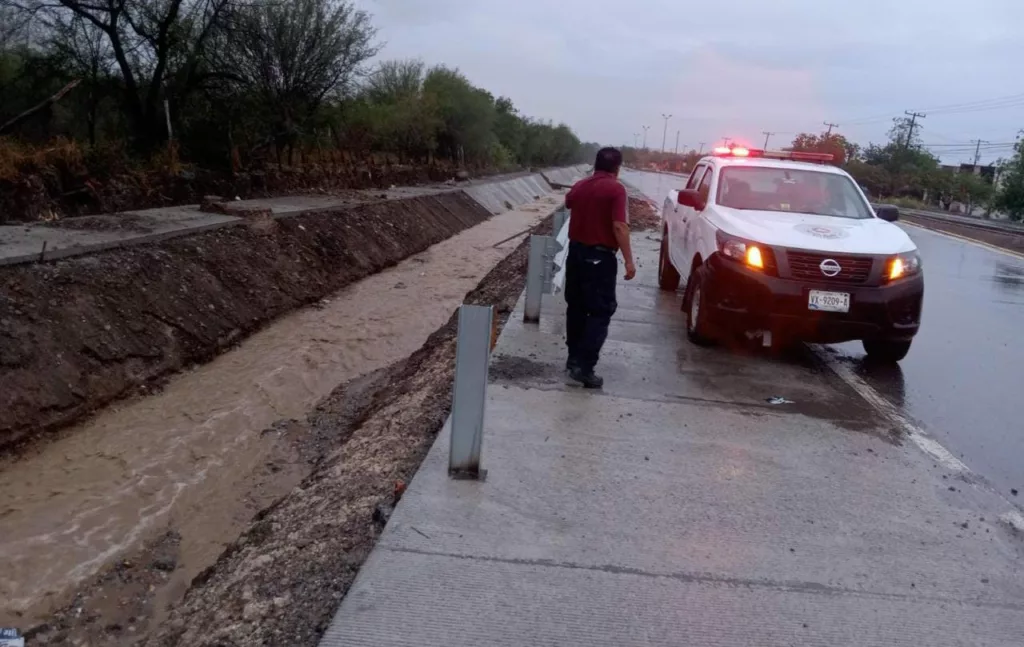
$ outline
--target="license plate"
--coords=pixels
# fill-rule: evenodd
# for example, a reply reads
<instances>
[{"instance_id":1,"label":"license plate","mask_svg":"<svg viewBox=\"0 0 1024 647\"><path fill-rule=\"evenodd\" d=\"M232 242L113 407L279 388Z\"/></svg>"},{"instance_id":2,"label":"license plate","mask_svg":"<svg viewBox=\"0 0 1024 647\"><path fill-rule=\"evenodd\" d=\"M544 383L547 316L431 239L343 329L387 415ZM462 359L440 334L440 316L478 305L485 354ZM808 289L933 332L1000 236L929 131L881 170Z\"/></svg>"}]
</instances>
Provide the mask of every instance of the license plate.
<instances>
[{"instance_id":1,"label":"license plate","mask_svg":"<svg viewBox=\"0 0 1024 647\"><path fill-rule=\"evenodd\" d=\"M819 311L840 312L844 313L849 312L850 304L850 294L848 293L811 290L809 294L808 305L809 310Z\"/></svg>"}]
</instances>

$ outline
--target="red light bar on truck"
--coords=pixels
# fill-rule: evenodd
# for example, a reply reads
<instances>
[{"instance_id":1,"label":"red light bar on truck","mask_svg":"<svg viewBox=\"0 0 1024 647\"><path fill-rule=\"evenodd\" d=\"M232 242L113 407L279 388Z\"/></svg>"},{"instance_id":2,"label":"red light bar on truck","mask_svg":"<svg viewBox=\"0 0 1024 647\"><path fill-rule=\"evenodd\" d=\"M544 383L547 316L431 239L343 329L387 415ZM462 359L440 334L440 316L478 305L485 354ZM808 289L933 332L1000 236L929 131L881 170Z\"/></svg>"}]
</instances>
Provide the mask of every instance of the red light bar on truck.
<instances>
[{"instance_id":1,"label":"red light bar on truck","mask_svg":"<svg viewBox=\"0 0 1024 647\"><path fill-rule=\"evenodd\" d=\"M830 153L824 153L797 151L768 151L760 149L750 149L743 147L717 147L712 150L713 155L721 157L754 157L800 161L828 162L833 160L834 156Z\"/></svg>"}]
</instances>

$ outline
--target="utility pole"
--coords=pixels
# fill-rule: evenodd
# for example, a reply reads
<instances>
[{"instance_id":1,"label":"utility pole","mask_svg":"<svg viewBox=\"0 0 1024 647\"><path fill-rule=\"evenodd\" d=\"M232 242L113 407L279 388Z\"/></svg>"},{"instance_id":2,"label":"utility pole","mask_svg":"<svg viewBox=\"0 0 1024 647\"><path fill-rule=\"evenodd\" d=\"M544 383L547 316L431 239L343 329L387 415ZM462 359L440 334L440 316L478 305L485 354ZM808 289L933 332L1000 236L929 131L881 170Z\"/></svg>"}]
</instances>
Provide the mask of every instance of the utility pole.
<instances>
[{"instance_id":1,"label":"utility pole","mask_svg":"<svg viewBox=\"0 0 1024 647\"><path fill-rule=\"evenodd\" d=\"M977 168L980 158L980 143L990 143L986 140L976 140L976 150L975 152L973 166Z\"/></svg>"},{"instance_id":2,"label":"utility pole","mask_svg":"<svg viewBox=\"0 0 1024 647\"><path fill-rule=\"evenodd\" d=\"M647 151L647 133L649 129L649 126L644 125L643 127L642 125L643 133L643 150Z\"/></svg>"},{"instance_id":3,"label":"utility pole","mask_svg":"<svg viewBox=\"0 0 1024 647\"><path fill-rule=\"evenodd\" d=\"M635 133L633 134L634 138L634 148L638 148L639 144L639 137L640 137L639 133Z\"/></svg>"},{"instance_id":4,"label":"utility pole","mask_svg":"<svg viewBox=\"0 0 1024 647\"><path fill-rule=\"evenodd\" d=\"M676 139L675 150L675 154L678 155L679 149L679 144L680 132L681 131L677 130Z\"/></svg>"},{"instance_id":5,"label":"utility pole","mask_svg":"<svg viewBox=\"0 0 1024 647\"><path fill-rule=\"evenodd\" d=\"M912 136L916 121L917 118L924 118L927 116L924 114L915 112L905 111L905 114L911 117L911 119L909 127L906 141L904 146L904 150L908 149L910 144L912 140Z\"/></svg>"},{"instance_id":6,"label":"utility pole","mask_svg":"<svg viewBox=\"0 0 1024 647\"><path fill-rule=\"evenodd\" d=\"M832 123L825 121L827 122L823 122L823 125L826 125L828 128L826 135L826 136L830 136L833 128L838 128L839 124Z\"/></svg>"},{"instance_id":7,"label":"utility pole","mask_svg":"<svg viewBox=\"0 0 1024 647\"><path fill-rule=\"evenodd\" d=\"M663 135L663 140L661 152L663 153L665 152L667 133L667 125L672 116L671 114L661 114L664 120Z\"/></svg>"},{"instance_id":8,"label":"utility pole","mask_svg":"<svg viewBox=\"0 0 1024 647\"><path fill-rule=\"evenodd\" d=\"M762 135L763 133L765 135L765 139L764 148L766 151L768 148L769 137L777 133L769 131L768 131L762 131Z\"/></svg>"},{"instance_id":9,"label":"utility pole","mask_svg":"<svg viewBox=\"0 0 1024 647\"><path fill-rule=\"evenodd\" d=\"M699 142L700 149L699 150L698 155L702 155L703 149L706 144L705 142Z\"/></svg>"}]
</instances>

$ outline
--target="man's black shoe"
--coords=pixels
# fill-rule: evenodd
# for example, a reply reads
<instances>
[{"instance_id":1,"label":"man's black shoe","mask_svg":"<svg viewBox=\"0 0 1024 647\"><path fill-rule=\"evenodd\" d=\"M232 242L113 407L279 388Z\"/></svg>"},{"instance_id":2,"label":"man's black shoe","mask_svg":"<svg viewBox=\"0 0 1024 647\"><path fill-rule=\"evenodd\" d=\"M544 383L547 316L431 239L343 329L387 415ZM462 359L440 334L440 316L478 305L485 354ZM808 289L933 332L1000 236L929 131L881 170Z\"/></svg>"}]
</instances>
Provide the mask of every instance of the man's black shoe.
<instances>
[{"instance_id":1,"label":"man's black shoe","mask_svg":"<svg viewBox=\"0 0 1024 647\"><path fill-rule=\"evenodd\" d=\"M603 379L592 371L586 372L575 366L568 369L568 377L574 382L588 389L601 389L603 386Z\"/></svg>"}]
</instances>

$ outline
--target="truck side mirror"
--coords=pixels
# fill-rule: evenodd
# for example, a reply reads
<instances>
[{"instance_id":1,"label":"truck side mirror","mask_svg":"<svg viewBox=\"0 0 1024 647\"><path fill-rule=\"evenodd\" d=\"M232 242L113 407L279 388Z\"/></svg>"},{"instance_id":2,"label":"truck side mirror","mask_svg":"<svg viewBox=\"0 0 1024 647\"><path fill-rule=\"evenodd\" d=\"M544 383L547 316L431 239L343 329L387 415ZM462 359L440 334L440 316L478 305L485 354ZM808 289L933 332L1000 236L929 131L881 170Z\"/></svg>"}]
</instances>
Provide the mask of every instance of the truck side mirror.
<instances>
[{"instance_id":1,"label":"truck side mirror","mask_svg":"<svg viewBox=\"0 0 1024 647\"><path fill-rule=\"evenodd\" d=\"M888 222L896 222L899 218L899 211L898 206L886 204L878 204L873 206L875 213L879 218Z\"/></svg>"},{"instance_id":2,"label":"truck side mirror","mask_svg":"<svg viewBox=\"0 0 1024 647\"><path fill-rule=\"evenodd\" d=\"M684 189L679 192L677 200L680 205L691 207L698 211L702 211L706 207L706 202L697 190L691 189Z\"/></svg>"}]
</instances>

